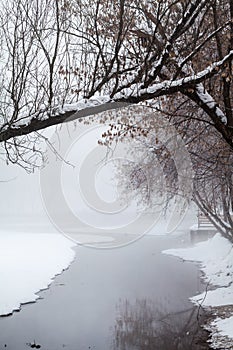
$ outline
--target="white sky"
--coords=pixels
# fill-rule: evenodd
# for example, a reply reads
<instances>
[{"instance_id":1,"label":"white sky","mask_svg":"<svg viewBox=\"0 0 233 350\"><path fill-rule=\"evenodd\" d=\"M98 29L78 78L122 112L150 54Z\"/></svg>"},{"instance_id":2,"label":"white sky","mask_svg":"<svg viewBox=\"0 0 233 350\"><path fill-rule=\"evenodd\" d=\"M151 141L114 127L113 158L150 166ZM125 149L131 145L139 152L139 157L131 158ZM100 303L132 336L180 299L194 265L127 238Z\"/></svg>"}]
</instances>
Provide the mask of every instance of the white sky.
<instances>
[{"instance_id":1,"label":"white sky","mask_svg":"<svg viewBox=\"0 0 233 350\"><path fill-rule=\"evenodd\" d=\"M7 165L3 162L0 163L1 171L0 180L9 182L0 182L1 192L0 210L0 214L1 220L5 215L12 217L16 215L32 214L34 215L41 214L43 210L42 202L40 196L39 179L38 172L31 174L27 174L25 170L16 165L11 164Z\"/></svg>"}]
</instances>

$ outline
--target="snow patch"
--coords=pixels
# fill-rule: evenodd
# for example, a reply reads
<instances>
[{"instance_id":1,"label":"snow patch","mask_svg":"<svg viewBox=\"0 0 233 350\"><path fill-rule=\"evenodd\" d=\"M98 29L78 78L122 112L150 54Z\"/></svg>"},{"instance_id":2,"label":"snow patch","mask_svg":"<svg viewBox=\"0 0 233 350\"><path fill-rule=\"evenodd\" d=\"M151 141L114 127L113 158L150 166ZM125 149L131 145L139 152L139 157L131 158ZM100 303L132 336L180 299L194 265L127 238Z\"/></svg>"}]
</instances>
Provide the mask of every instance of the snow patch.
<instances>
[{"instance_id":1,"label":"snow patch","mask_svg":"<svg viewBox=\"0 0 233 350\"><path fill-rule=\"evenodd\" d=\"M231 337L233 340L233 316L230 317L225 319L221 319L219 318L212 322L212 324L216 326L220 334L224 336Z\"/></svg>"},{"instance_id":2,"label":"snow patch","mask_svg":"<svg viewBox=\"0 0 233 350\"><path fill-rule=\"evenodd\" d=\"M75 253L72 248L75 244L60 234L52 233L20 233L0 232L0 316L7 315L20 308L21 304L23 304L36 301L39 297L36 293L41 290L47 288L52 282L54 277L68 267L75 257Z\"/></svg>"},{"instance_id":3,"label":"snow patch","mask_svg":"<svg viewBox=\"0 0 233 350\"><path fill-rule=\"evenodd\" d=\"M207 306L213 307L224 306L233 304L233 285L228 286L230 287L224 287L213 290L208 291L207 293L205 292L191 298L190 299L191 301L197 305L201 305L205 307L209 307Z\"/></svg>"},{"instance_id":4,"label":"snow patch","mask_svg":"<svg viewBox=\"0 0 233 350\"><path fill-rule=\"evenodd\" d=\"M192 302L203 307L216 307L229 305L233 305L233 248L232 244L218 233L214 237L204 242L197 243L195 246L183 249L170 249L162 252L165 254L176 256L185 260L199 262L201 270L205 273L204 277L207 282L217 287L216 289L207 291L191 298L190 299ZM233 315L224 319L218 318L213 321L207 328L212 332L211 346L215 349L221 346L222 338L221 340L221 335L227 336L227 345L226 349L232 349L233 343Z\"/></svg>"}]
</instances>

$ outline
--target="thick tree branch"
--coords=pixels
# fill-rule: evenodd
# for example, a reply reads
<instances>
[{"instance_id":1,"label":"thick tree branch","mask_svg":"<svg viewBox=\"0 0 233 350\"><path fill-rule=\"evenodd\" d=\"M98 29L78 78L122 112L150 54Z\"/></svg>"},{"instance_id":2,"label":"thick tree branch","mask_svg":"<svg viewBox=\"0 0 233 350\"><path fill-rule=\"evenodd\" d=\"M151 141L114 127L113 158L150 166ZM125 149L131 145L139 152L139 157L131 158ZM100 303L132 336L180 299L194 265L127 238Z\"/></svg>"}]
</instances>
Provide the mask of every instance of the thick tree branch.
<instances>
[{"instance_id":1,"label":"thick tree branch","mask_svg":"<svg viewBox=\"0 0 233 350\"><path fill-rule=\"evenodd\" d=\"M93 97L79 101L75 104L66 105L62 107L55 108L49 112L47 111L39 112L30 117L24 118L17 122L10 124L5 124L0 130L0 143L13 137L25 135L48 127L73 120L82 118L106 111L126 106L130 104L135 104L161 96L175 94L173 93L181 92L185 94L190 98L199 104L202 109L210 115L217 128L230 143L233 148L232 137L227 129L224 125L226 121L224 114L218 107L212 104L203 102L200 95L204 96L204 91L201 92L200 83L206 79L216 74L223 65L233 57L233 49L224 59L213 64L197 74L173 81L168 80L152 85L146 89L136 85L125 91L118 93L112 98L109 96L97 97ZM193 88L193 92L189 91Z\"/></svg>"}]
</instances>

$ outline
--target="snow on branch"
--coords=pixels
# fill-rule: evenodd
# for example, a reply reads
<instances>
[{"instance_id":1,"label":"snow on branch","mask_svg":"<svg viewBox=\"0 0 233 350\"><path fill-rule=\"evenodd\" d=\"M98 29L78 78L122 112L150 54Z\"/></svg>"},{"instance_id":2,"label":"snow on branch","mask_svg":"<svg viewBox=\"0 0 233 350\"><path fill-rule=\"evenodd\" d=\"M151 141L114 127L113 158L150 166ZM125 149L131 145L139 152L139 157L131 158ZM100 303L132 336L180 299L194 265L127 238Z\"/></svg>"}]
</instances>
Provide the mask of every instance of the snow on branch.
<instances>
[{"instance_id":1,"label":"snow on branch","mask_svg":"<svg viewBox=\"0 0 233 350\"><path fill-rule=\"evenodd\" d=\"M4 125L0 130L0 142L6 141L13 137L25 135L48 127L54 125L89 116L110 110L124 107L130 104L136 104L143 101L152 99L161 96L182 92L186 89L193 88L195 87L200 98L204 104L208 104L209 108L213 107L215 110L222 123L226 123L226 118L224 114L216 104L212 98L204 89L200 84L203 81L218 73L219 69L228 61L233 58L233 49L221 61L215 62L200 72L177 80L166 80L162 82L151 84L148 88L143 88L143 84L135 84L128 88L123 90L112 97L108 96L95 96L88 98L79 100L77 103L60 106L54 108L50 111L44 112L39 112L35 115L23 117L19 120L13 123Z\"/></svg>"},{"instance_id":2,"label":"snow on branch","mask_svg":"<svg viewBox=\"0 0 233 350\"><path fill-rule=\"evenodd\" d=\"M223 124L227 124L227 120L226 116L223 112L219 107L218 105L214 100L211 95L207 92L202 84L198 84L196 88L196 90L197 94L201 101L203 105L205 105L210 109L214 110L214 111L216 115L221 121Z\"/></svg>"}]
</instances>

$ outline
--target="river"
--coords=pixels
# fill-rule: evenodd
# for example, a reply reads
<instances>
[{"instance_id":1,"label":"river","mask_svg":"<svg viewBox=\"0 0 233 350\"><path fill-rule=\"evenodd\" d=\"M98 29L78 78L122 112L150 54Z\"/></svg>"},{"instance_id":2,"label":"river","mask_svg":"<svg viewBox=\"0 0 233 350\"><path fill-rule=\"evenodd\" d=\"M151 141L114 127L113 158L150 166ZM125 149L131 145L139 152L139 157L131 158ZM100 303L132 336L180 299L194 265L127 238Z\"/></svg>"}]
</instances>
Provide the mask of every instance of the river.
<instances>
[{"instance_id":1,"label":"river","mask_svg":"<svg viewBox=\"0 0 233 350\"><path fill-rule=\"evenodd\" d=\"M161 254L162 250L186 245L189 240L187 232L186 235L150 236L145 236L133 243L120 248L110 249L99 249L82 246L76 246L76 259L65 272L56 277L49 289L39 292L40 298L36 303L23 305L21 310L8 317L0 317L0 349L23 350L38 346L44 350L84 350L88 349L103 350L175 350L202 349L201 345L196 345L196 334L198 329L197 314L200 310L195 309L188 299L195 294L204 290L205 286L201 282L198 268L194 263L184 262L174 257Z\"/></svg>"}]
</instances>

